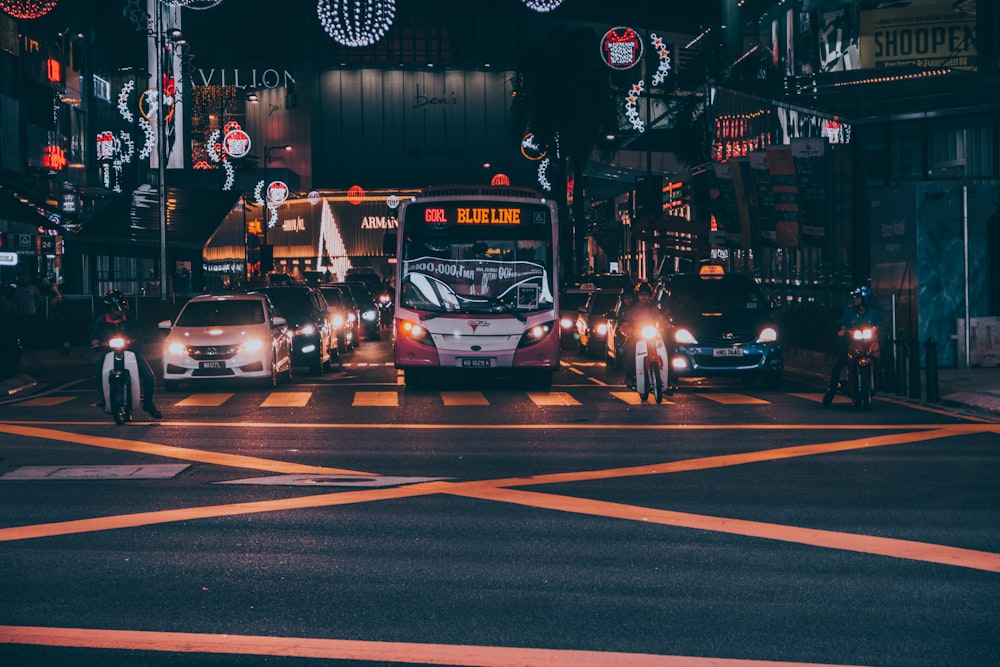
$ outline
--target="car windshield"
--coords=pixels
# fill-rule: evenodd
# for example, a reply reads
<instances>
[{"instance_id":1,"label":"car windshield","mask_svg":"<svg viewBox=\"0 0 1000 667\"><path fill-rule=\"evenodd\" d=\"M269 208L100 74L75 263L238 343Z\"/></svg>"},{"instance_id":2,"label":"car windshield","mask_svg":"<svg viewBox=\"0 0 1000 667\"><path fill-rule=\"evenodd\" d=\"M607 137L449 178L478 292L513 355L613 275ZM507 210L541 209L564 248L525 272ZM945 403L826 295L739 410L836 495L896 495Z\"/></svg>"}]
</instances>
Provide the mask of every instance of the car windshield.
<instances>
[{"instance_id":1,"label":"car windshield","mask_svg":"<svg viewBox=\"0 0 1000 667\"><path fill-rule=\"evenodd\" d=\"M560 310L577 310L585 305L590 293L586 292L569 292L560 295Z\"/></svg>"},{"instance_id":2,"label":"car windshield","mask_svg":"<svg viewBox=\"0 0 1000 667\"><path fill-rule=\"evenodd\" d=\"M754 310L765 311L767 306L759 287L752 280L731 278L713 279L703 279L695 276L691 277L675 278L671 285L671 293L668 307L674 313L721 313Z\"/></svg>"},{"instance_id":3,"label":"car windshield","mask_svg":"<svg viewBox=\"0 0 1000 667\"><path fill-rule=\"evenodd\" d=\"M614 308L618 295L612 292L608 292L606 293L599 293L595 294L592 304L591 312L598 315L602 315Z\"/></svg>"},{"instance_id":4,"label":"car windshield","mask_svg":"<svg viewBox=\"0 0 1000 667\"><path fill-rule=\"evenodd\" d=\"M233 301L207 301L189 302L180 314L175 324L179 327L238 326L261 324L265 322L262 302L254 300L235 300Z\"/></svg>"},{"instance_id":5,"label":"car windshield","mask_svg":"<svg viewBox=\"0 0 1000 667\"><path fill-rule=\"evenodd\" d=\"M357 283L352 284L346 283L345 285L350 291L356 304L361 307L374 307L374 300L369 291L363 284Z\"/></svg>"},{"instance_id":6,"label":"car windshield","mask_svg":"<svg viewBox=\"0 0 1000 667\"><path fill-rule=\"evenodd\" d=\"M338 308L343 307L342 294L339 289L321 288L329 306L331 307Z\"/></svg>"},{"instance_id":7,"label":"car windshield","mask_svg":"<svg viewBox=\"0 0 1000 667\"><path fill-rule=\"evenodd\" d=\"M287 318L299 319L309 317L312 312L312 303L309 293L298 289L276 289L267 291L267 293L281 314Z\"/></svg>"}]
</instances>

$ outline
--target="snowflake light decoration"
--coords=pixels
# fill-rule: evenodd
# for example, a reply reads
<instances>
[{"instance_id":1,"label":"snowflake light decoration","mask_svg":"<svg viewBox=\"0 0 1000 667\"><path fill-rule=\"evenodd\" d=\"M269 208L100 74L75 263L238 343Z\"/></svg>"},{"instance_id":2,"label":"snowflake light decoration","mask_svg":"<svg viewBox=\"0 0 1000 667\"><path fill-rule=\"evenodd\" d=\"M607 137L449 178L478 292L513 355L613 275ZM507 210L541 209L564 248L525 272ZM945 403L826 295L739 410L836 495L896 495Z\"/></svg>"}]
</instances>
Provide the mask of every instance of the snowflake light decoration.
<instances>
[{"instance_id":1,"label":"snowflake light decoration","mask_svg":"<svg viewBox=\"0 0 1000 667\"><path fill-rule=\"evenodd\" d=\"M156 138L153 127L149 120L144 117L139 119L139 124L144 133L145 140L142 148L139 154L139 159L146 159L150 157L152 150L156 142Z\"/></svg>"},{"instance_id":2,"label":"snowflake light decoration","mask_svg":"<svg viewBox=\"0 0 1000 667\"><path fill-rule=\"evenodd\" d=\"M659 57L659 62L657 70L652 77L651 84L655 86L663 83L671 67L669 52L662 38L658 37L655 33L651 33L650 40Z\"/></svg>"},{"instance_id":3,"label":"snowflake light decoration","mask_svg":"<svg viewBox=\"0 0 1000 667\"><path fill-rule=\"evenodd\" d=\"M266 206L269 212L267 224L268 228L272 228L276 226L278 218L277 215L277 205L273 202L269 201L265 202L264 197L265 181L259 180L254 189L254 198L257 204L262 206Z\"/></svg>"},{"instance_id":4,"label":"snowflake light decoration","mask_svg":"<svg viewBox=\"0 0 1000 667\"><path fill-rule=\"evenodd\" d=\"M120 114L126 121L130 123L134 121L134 115L128 106L129 98L135 87L135 83L132 79L125 82L118 96L117 105Z\"/></svg>"},{"instance_id":5,"label":"snowflake light decoration","mask_svg":"<svg viewBox=\"0 0 1000 667\"><path fill-rule=\"evenodd\" d=\"M392 24L395 16L395 0L318 0L317 13L322 27L333 39L344 46L353 47L370 46L382 38Z\"/></svg>"},{"instance_id":6,"label":"snowflake light decoration","mask_svg":"<svg viewBox=\"0 0 1000 667\"><path fill-rule=\"evenodd\" d=\"M529 8L537 12L543 13L551 11L561 5L564 0L523 0L524 4Z\"/></svg>"},{"instance_id":7,"label":"snowflake light decoration","mask_svg":"<svg viewBox=\"0 0 1000 667\"><path fill-rule=\"evenodd\" d=\"M58 0L0 0L0 9L15 19L34 19L39 18L50 12L58 3Z\"/></svg>"},{"instance_id":8,"label":"snowflake light decoration","mask_svg":"<svg viewBox=\"0 0 1000 667\"><path fill-rule=\"evenodd\" d=\"M550 162L550 158L546 157L539 162L537 179L540 185L545 192L551 191L552 187L551 183L548 179L546 174L547 168Z\"/></svg>"},{"instance_id":9,"label":"snowflake light decoration","mask_svg":"<svg viewBox=\"0 0 1000 667\"><path fill-rule=\"evenodd\" d=\"M632 124L633 128L639 132L644 132L644 123L640 118L636 102L641 95L644 89L644 81L640 80L638 83L633 84L627 96L625 105L626 115L628 119Z\"/></svg>"}]
</instances>

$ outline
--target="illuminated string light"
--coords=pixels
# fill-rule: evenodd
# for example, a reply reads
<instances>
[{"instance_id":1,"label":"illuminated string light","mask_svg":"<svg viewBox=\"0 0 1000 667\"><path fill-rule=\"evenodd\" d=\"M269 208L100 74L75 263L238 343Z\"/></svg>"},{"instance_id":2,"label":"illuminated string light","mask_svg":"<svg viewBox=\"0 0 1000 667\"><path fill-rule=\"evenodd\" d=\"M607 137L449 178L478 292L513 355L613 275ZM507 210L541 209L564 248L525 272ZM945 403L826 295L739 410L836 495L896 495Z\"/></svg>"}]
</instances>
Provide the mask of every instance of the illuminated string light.
<instances>
[{"instance_id":1,"label":"illuminated string light","mask_svg":"<svg viewBox=\"0 0 1000 667\"><path fill-rule=\"evenodd\" d=\"M156 143L156 138L152 123L144 117L141 117L138 122L144 133L144 144L139 153L139 159L145 159L150 157L152 150Z\"/></svg>"},{"instance_id":2,"label":"illuminated string light","mask_svg":"<svg viewBox=\"0 0 1000 667\"><path fill-rule=\"evenodd\" d=\"M321 24L325 31L337 42L347 47L360 47L372 45L384 36L394 20L395 14L395 0L318 0L317 13Z\"/></svg>"},{"instance_id":3,"label":"illuminated string light","mask_svg":"<svg viewBox=\"0 0 1000 667\"><path fill-rule=\"evenodd\" d=\"M129 97L135 88L135 82L129 79L123 86L118 96L117 104L120 114L126 121L130 123L134 121L134 115L128 106Z\"/></svg>"},{"instance_id":4,"label":"illuminated string light","mask_svg":"<svg viewBox=\"0 0 1000 667\"><path fill-rule=\"evenodd\" d=\"M551 11L561 5L564 0L523 0L524 4L529 8L537 12L543 13Z\"/></svg>"},{"instance_id":5,"label":"illuminated string light","mask_svg":"<svg viewBox=\"0 0 1000 667\"><path fill-rule=\"evenodd\" d=\"M626 99L625 109L627 118L631 122L634 129L641 133L645 130L644 122L640 118L636 102L644 89L644 80L640 81L632 85Z\"/></svg>"},{"instance_id":6,"label":"illuminated string light","mask_svg":"<svg viewBox=\"0 0 1000 667\"><path fill-rule=\"evenodd\" d=\"M546 174L547 168L550 162L550 158L546 157L539 162L537 178L540 185L545 192L551 191L552 187L551 183L548 179Z\"/></svg>"},{"instance_id":7,"label":"illuminated string light","mask_svg":"<svg viewBox=\"0 0 1000 667\"><path fill-rule=\"evenodd\" d=\"M17 19L35 19L43 16L48 13L58 4L58 0L0 0L0 10Z\"/></svg>"},{"instance_id":8,"label":"illuminated string light","mask_svg":"<svg viewBox=\"0 0 1000 667\"><path fill-rule=\"evenodd\" d=\"M657 70L652 76L651 85L655 86L662 84L671 68L671 64L668 50L662 38L658 37L655 33L651 33L650 40L659 57L659 62Z\"/></svg>"}]
</instances>

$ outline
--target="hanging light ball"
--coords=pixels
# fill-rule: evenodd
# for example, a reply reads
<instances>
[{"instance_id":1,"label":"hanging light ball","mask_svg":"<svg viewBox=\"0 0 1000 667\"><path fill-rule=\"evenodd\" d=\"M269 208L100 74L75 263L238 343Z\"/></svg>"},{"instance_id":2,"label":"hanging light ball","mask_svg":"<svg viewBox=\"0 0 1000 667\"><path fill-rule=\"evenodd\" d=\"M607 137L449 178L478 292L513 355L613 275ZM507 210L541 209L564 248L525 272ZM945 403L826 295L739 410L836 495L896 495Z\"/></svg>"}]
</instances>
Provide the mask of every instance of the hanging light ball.
<instances>
[{"instance_id":1,"label":"hanging light ball","mask_svg":"<svg viewBox=\"0 0 1000 667\"><path fill-rule=\"evenodd\" d=\"M326 32L337 42L347 47L362 47L374 44L384 35L392 24L395 14L395 0L318 0L317 13L321 24Z\"/></svg>"},{"instance_id":2,"label":"hanging light ball","mask_svg":"<svg viewBox=\"0 0 1000 667\"><path fill-rule=\"evenodd\" d=\"M15 19L36 19L48 13L58 4L58 0L0 0L0 9Z\"/></svg>"},{"instance_id":3,"label":"hanging light ball","mask_svg":"<svg viewBox=\"0 0 1000 667\"><path fill-rule=\"evenodd\" d=\"M564 0L523 0L524 4L529 8L537 12L543 13L551 11L561 5Z\"/></svg>"}]
</instances>

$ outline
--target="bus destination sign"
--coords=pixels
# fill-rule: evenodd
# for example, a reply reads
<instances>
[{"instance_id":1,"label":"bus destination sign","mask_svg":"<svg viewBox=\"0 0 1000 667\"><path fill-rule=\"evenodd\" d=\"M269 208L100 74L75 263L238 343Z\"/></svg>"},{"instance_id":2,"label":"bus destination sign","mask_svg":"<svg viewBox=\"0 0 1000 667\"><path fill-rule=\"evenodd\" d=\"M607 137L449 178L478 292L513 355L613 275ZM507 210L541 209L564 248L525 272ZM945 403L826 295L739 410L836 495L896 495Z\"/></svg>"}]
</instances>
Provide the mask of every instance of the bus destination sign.
<instances>
[{"instance_id":1,"label":"bus destination sign","mask_svg":"<svg viewBox=\"0 0 1000 667\"><path fill-rule=\"evenodd\" d=\"M485 225L515 226L530 222L536 224L546 224L548 218L544 209L533 210L517 206L439 206L429 205L424 209L423 214L424 223L429 225L442 226L456 225L460 226Z\"/></svg>"}]
</instances>

